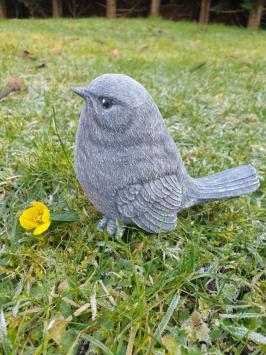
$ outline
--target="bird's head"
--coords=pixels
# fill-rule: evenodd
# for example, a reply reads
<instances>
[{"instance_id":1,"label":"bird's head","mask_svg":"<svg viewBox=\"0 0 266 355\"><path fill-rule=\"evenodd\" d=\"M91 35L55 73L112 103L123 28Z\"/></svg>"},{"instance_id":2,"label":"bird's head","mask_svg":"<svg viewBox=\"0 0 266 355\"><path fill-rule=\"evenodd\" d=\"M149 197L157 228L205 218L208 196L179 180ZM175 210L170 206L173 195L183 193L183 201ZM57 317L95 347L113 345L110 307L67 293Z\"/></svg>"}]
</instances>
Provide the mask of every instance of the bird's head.
<instances>
[{"instance_id":1,"label":"bird's head","mask_svg":"<svg viewBox=\"0 0 266 355\"><path fill-rule=\"evenodd\" d=\"M94 125L94 124L101 128L111 131L124 131L135 125L143 128L143 124L149 124L147 115L144 112L148 110L149 112L153 110L158 111L157 107L144 87L135 80L126 75L120 74L105 74L98 77L87 86L83 88L75 88L74 92L80 96L85 100L85 105L83 115L88 122L87 123L88 127Z\"/></svg>"}]
</instances>

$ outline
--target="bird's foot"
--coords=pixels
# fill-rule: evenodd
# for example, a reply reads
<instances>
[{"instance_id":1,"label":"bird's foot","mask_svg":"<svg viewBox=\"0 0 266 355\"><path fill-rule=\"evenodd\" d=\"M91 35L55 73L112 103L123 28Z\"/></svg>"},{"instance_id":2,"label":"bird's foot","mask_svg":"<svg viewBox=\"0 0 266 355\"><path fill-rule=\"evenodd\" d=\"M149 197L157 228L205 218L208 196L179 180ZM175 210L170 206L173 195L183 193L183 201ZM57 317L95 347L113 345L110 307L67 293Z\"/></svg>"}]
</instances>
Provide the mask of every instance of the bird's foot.
<instances>
[{"instance_id":1,"label":"bird's foot","mask_svg":"<svg viewBox=\"0 0 266 355\"><path fill-rule=\"evenodd\" d=\"M105 216L104 218L99 221L97 226L97 230L100 232L102 232L105 228L107 226L108 220Z\"/></svg>"},{"instance_id":2,"label":"bird's foot","mask_svg":"<svg viewBox=\"0 0 266 355\"><path fill-rule=\"evenodd\" d=\"M110 236L111 236L115 235L116 239L122 237L125 229L124 226L117 221L104 217L102 220L100 220L97 227L98 231L102 232L107 226L107 231Z\"/></svg>"},{"instance_id":3,"label":"bird's foot","mask_svg":"<svg viewBox=\"0 0 266 355\"><path fill-rule=\"evenodd\" d=\"M116 235L115 236L115 238L118 239L122 237L125 229L123 225L121 225L118 221L110 220L109 220L107 224L107 231L110 236Z\"/></svg>"}]
</instances>

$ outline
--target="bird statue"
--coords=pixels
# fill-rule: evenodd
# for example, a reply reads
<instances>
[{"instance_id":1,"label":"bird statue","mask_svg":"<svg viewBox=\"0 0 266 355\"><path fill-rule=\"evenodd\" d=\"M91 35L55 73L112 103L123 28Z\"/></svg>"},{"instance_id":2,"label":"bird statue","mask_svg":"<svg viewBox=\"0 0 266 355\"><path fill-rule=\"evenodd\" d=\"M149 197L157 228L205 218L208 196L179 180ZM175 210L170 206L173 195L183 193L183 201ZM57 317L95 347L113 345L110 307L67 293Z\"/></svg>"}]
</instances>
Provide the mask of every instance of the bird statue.
<instances>
[{"instance_id":1,"label":"bird statue","mask_svg":"<svg viewBox=\"0 0 266 355\"><path fill-rule=\"evenodd\" d=\"M259 188L259 180L255 170L252 165L244 165L211 175L194 179L188 175L176 146L164 124L162 116L157 106L150 95L142 85L129 76L121 74L105 74L98 77L87 86L83 88L76 88L72 90L86 101L82 109L75 144L75 166L78 179L90 201L105 215L98 225L98 230L103 231L106 227L108 234L118 237L122 235L126 225L135 225L150 233L166 232L176 228L177 218L177 213L189 207L216 200L240 196L253 192Z\"/></svg>"}]
</instances>

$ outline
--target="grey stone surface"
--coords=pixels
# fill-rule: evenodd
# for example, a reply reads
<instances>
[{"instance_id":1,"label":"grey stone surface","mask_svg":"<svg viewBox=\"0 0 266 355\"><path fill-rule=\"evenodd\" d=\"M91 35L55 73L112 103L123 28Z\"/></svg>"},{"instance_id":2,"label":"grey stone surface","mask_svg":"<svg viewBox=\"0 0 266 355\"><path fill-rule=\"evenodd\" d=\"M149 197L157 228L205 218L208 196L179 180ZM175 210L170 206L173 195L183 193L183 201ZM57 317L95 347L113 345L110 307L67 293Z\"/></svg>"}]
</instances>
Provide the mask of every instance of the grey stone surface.
<instances>
[{"instance_id":1,"label":"grey stone surface","mask_svg":"<svg viewBox=\"0 0 266 355\"><path fill-rule=\"evenodd\" d=\"M152 233L166 232L175 228L177 221L177 213L186 208L209 201L239 196L253 192L259 187L259 181L255 169L250 165L241 166L208 176L194 179L188 175L176 146L164 124L163 119L158 108L149 94L142 85L128 76L120 74L106 74L100 76L91 82L87 87L73 90L85 100L81 115L75 145L75 164L77 176L80 183L89 199L106 216L98 226L100 230L106 227L110 234L120 234L123 230L122 225L132 224Z\"/></svg>"}]
</instances>

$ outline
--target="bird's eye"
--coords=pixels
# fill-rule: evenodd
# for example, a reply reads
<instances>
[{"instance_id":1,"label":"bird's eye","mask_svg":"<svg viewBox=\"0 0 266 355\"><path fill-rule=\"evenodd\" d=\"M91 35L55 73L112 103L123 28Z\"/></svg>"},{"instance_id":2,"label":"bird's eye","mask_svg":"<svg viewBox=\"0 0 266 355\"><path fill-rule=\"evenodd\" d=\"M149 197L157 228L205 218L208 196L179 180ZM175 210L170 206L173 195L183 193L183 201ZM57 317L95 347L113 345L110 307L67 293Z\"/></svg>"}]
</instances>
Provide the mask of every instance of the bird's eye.
<instances>
[{"instance_id":1,"label":"bird's eye","mask_svg":"<svg viewBox=\"0 0 266 355\"><path fill-rule=\"evenodd\" d=\"M109 109L112 105L112 103L111 99L110 99L106 97L100 97L100 101L102 105L102 107L105 109Z\"/></svg>"}]
</instances>

